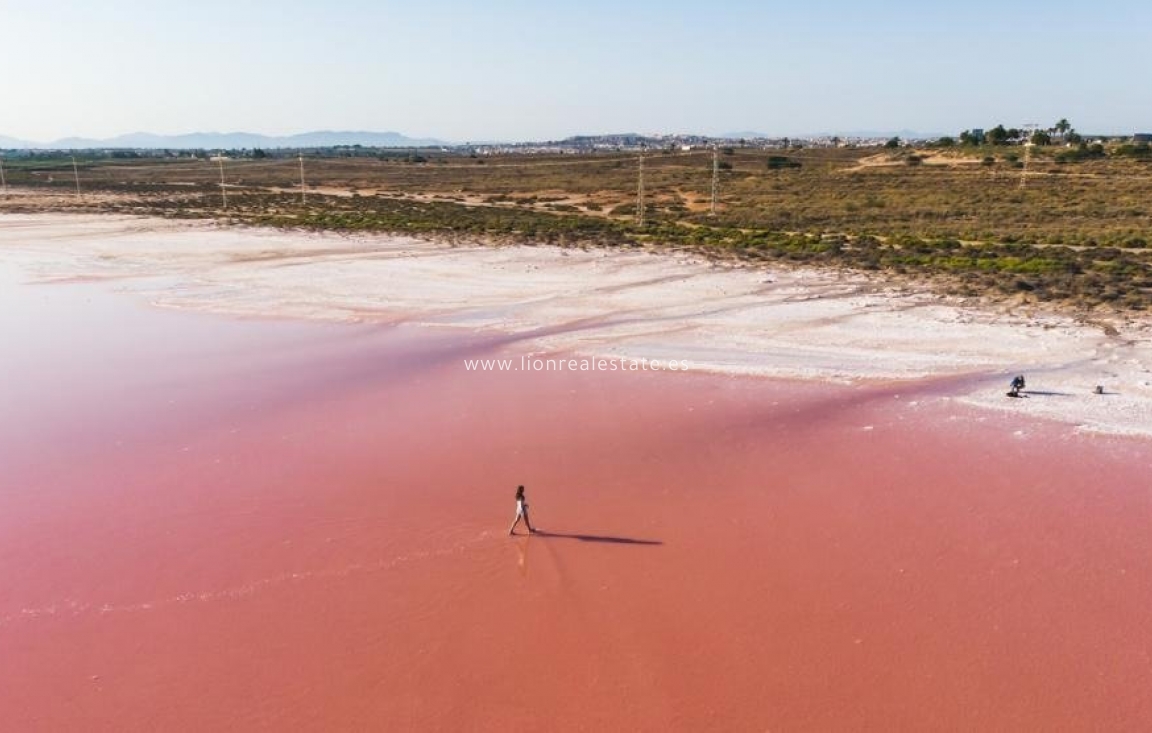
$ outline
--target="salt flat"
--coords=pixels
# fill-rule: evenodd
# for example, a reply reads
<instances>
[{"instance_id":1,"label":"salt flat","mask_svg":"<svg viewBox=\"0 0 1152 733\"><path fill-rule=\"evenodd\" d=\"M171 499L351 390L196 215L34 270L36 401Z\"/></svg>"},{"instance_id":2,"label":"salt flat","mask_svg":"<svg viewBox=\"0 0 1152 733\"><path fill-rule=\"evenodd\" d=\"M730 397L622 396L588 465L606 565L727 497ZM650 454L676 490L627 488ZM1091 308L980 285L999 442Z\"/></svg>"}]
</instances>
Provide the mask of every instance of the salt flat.
<instances>
[{"instance_id":1,"label":"salt flat","mask_svg":"<svg viewBox=\"0 0 1152 733\"><path fill-rule=\"evenodd\" d=\"M689 361L693 370L845 382L913 379L944 375L972 375L972 379L948 397L1106 432L1152 434L1152 331L1149 320L1116 321L1108 329L1068 314L1033 307L973 306L904 288L884 287L864 276L816 271L722 266L689 254L525 246L454 245L392 236L358 236L228 227L211 224L97 215L46 214L0 216L0 252L38 279L118 279L157 306L203 310L243 316L398 322L500 330L532 351ZM1009 401L1003 394L1014 373L1027 375L1029 398Z\"/></svg>"}]
</instances>

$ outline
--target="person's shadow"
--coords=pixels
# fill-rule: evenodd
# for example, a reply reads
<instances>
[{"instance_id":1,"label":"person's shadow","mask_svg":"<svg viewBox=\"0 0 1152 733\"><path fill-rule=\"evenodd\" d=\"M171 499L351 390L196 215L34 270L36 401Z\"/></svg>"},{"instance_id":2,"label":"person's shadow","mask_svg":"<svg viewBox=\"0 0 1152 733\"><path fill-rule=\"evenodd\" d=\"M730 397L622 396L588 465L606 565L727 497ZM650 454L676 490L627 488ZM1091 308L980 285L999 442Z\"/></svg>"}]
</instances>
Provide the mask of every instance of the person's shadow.
<instances>
[{"instance_id":1,"label":"person's shadow","mask_svg":"<svg viewBox=\"0 0 1152 733\"><path fill-rule=\"evenodd\" d=\"M572 539L584 542L616 544L653 546L662 545L661 541L602 535L559 533L537 529L533 535L538 537L564 539Z\"/></svg>"}]
</instances>

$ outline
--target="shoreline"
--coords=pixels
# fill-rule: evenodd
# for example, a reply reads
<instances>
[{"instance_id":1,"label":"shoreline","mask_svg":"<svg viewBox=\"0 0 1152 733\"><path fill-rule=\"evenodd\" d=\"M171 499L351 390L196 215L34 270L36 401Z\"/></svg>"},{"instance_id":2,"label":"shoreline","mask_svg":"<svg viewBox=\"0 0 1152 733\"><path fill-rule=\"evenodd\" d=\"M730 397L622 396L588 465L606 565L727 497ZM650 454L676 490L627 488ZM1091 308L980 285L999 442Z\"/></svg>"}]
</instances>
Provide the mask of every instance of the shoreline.
<instances>
[{"instance_id":1,"label":"shoreline","mask_svg":"<svg viewBox=\"0 0 1152 733\"><path fill-rule=\"evenodd\" d=\"M0 252L38 280L123 279L128 290L157 306L213 312L245 317L395 323L480 330L502 334L507 345L521 345L530 354L575 354L594 358L686 360L698 371L851 384L966 376L970 387L949 397L980 407L1061 422L1085 431L1152 436L1152 323L1128 317L1120 327L1087 324L1075 316L1031 305L1016 314L1007 306L968 306L939 295L910 293L904 284L884 287L868 276L800 268L730 266L690 253L506 244L496 247L373 234L299 232L104 214L8 214L0 216ZM1007 381L1017 372L1028 377L1028 400L1005 399Z\"/></svg>"},{"instance_id":2,"label":"shoreline","mask_svg":"<svg viewBox=\"0 0 1152 733\"><path fill-rule=\"evenodd\" d=\"M209 268L190 266L217 238L144 232L136 240L61 231L64 263L76 257L140 275L131 280L3 287L0 327L11 350L1 388L0 463L11 490L0 493L0 640L0 708L16 727L67 729L94 722L121 730L299 727L311 729L831 729L985 727L996 720L1035 730L1061 726L1133 728L1152 718L1145 613L1150 593L1149 497L1140 489L1151 459L1146 439L1082 436L1057 423L989 412L951 398L971 385L971 377L856 381L850 385L723 376L707 372L464 371L464 358L516 357L543 339L602 339L603 323L517 334L467 326L469 312L446 308L434 328L415 318L395 326L358 311L362 324L267 316L227 317L194 309L243 289L214 270L234 271L249 297L224 304L267 304L269 282L298 291L316 265L265 259ZM475 279L501 260L427 253L416 272ZM662 306L629 263L601 276L622 290L596 295L601 309L627 298ZM526 483L539 535L507 537L514 486ZM589 304L571 296L510 309L581 310ZM148 242L176 263L163 274L139 254ZM149 306L160 295L177 298L180 309ZM437 289L443 299L462 290L458 278ZM337 270L375 262L352 253ZM584 283L580 269L546 275ZM313 292L296 307L317 308Z\"/></svg>"}]
</instances>

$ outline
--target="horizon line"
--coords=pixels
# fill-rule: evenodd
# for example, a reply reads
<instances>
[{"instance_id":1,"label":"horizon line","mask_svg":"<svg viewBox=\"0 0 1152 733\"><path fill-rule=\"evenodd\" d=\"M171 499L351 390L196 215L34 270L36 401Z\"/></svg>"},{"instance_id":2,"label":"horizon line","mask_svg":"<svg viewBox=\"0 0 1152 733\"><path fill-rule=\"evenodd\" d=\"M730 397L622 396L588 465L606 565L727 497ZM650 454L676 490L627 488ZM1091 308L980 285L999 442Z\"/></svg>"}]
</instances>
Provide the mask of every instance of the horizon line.
<instances>
[{"instance_id":1,"label":"horizon line","mask_svg":"<svg viewBox=\"0 0 1152 733\"><path fill-rule=\"evenodd\" d=\"M396 130L334 129L327 128L280 134L237 130L222 132L215 130L198 130L174 133L161 133L139 130L102 137L93 137L82 135L69 135L48 140L35 140L0 133L0 139L6 143L16 143L23 149L62 149L68 146L61 143L82 142L87 147L116 147L107 144L135 136L159 138L222 137L246 136L274 140L285 140L315 135L346 136L393 136L411 141L419 147L485 145L515 145L555 143L581 138L626 137L661 138L693 137L714 140L735 140L752 138L771 139L797 138L801 139L842 138L873 139L896 136L919 140L929 140L956 135L960 132L924 132L905 128L885 130L852 130L791 133L768 133L752 130L733 131L713 134L683 131L638 132L633 131L597 132L579 132L560 137L534 138L471 138L464 140L443 139L432 135L410 135ZM1145 134L1138 130L1126 131L1103 131L1080 133L1087 137L1112 137ZM149 149L148 146L129 145L125 148ZM333 143L322 147L332 147L355 143ZM969 127L968 130L989 128Z\"/></svg>"}]
</instances>

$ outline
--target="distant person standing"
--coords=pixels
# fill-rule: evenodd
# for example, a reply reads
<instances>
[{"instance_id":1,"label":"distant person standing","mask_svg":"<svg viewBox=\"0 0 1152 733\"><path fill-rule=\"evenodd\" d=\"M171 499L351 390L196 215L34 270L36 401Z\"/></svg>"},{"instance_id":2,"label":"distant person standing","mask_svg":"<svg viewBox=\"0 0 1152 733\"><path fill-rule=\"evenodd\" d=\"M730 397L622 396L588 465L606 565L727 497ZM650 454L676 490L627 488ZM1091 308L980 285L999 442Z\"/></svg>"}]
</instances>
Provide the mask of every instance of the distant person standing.
<instances>
[{"instance_id":1,"label":"distant person standing","mask_svg":"<svg viewBox=\"0 0 1152 733\"><path fill-rule=\"evenodd\" d=\"M516 501L516 512L514 521L510 529L509 534L514 535L519 522L523 519L530 533L536 533L536 529L532 528L528 512L528 504L525 497L525 490L523 485L519 485L517 489L515 497Z\"/></svg>"}]
</instances>

